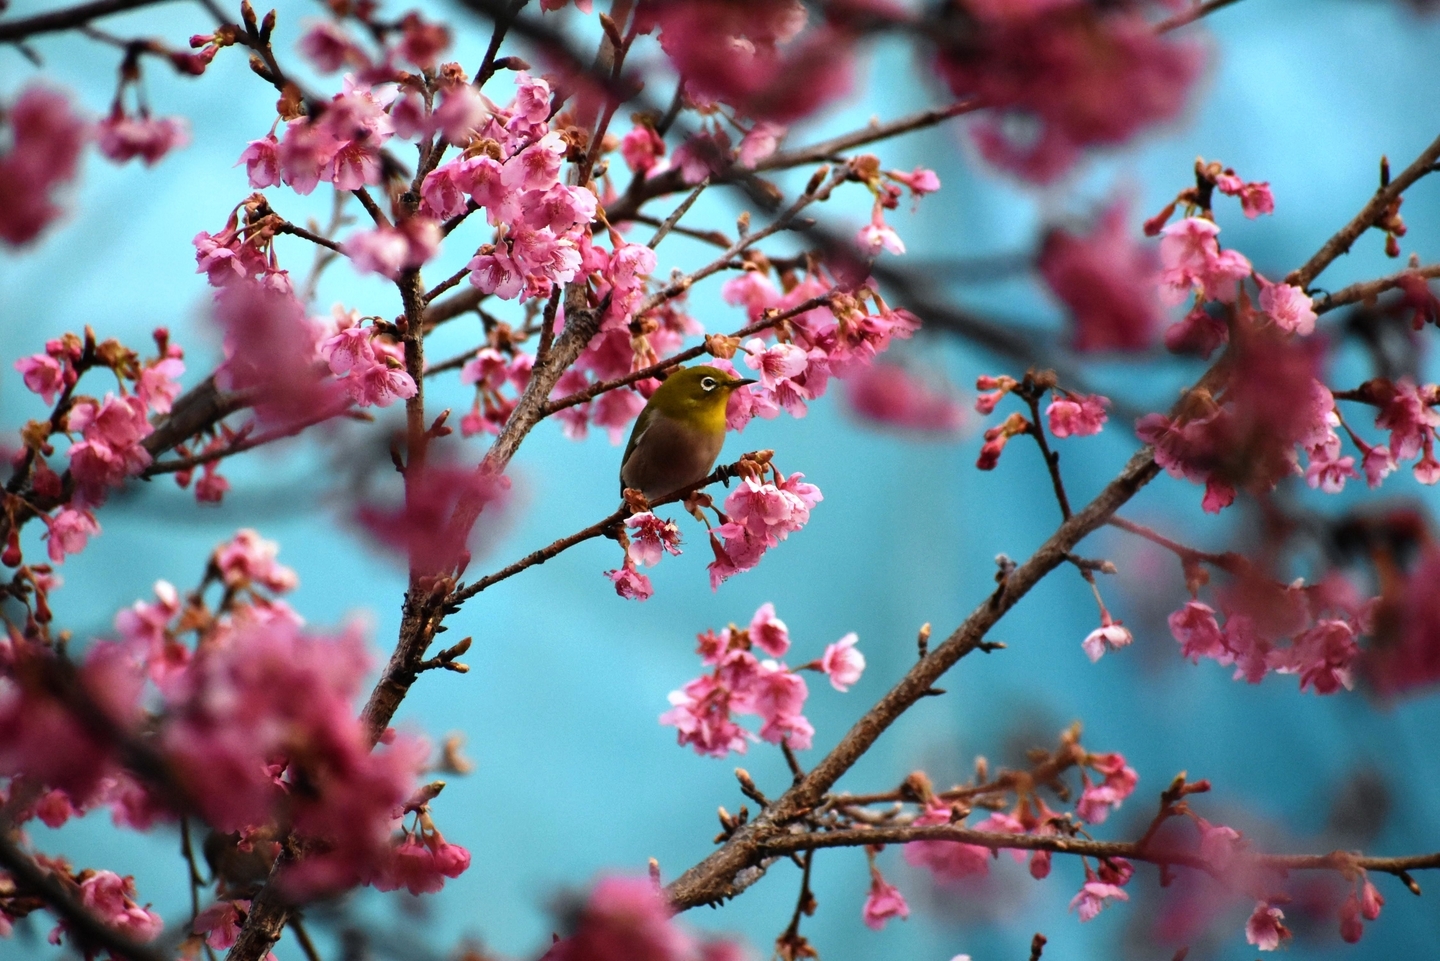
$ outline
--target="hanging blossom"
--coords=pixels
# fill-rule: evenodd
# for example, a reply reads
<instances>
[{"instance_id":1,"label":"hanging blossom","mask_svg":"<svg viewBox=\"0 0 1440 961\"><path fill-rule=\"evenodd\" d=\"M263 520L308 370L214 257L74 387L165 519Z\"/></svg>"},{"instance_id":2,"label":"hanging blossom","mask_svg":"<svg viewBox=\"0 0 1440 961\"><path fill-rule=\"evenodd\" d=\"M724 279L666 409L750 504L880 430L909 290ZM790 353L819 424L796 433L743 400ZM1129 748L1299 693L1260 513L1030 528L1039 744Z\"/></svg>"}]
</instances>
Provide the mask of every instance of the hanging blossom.
<instances>
[{"instance_id":1,"label":"hanging blossom","mask_svg":"<svg viewBox=\"0 0 1440 961\"><path fill-rule=\"evenodd\" d=\"M1345 478L1357 476L1351 458L1342 458L1334 396L1319 378L1323 352L1320 345L1290 336L1273 326L1256 325L1241 317L1229 387L1218 402L1206 394L1190 394L1177 416L1154 413L1141 418L1136 425L1137 436L1154 446L1157 463L1173 476L1206 485L1202 505L1207 512L1217 512L1232 503L1239 488L1259 494L1271 489L1284 478L1302 472L1298 455L1303 452L1309 462L1308 477L1312 485L1334 493L1342 488Z\"/></svg>"},{"instance_id":2,"label":"hanging blossom","mask_svg":"<svg viewBox=\"0 0 1440 961\"><path fill-rule=\"evenodd\" d=\"M745 476L724 502L725 522L710 531L715 560L708 566L712 588L716 590L725 579L756 567L766 550L774 547L808 522L811 509L823 499L820 489L803 481L804 474L795 473L787 477L772 468L773 481L763 481L763 474Z\"/></svg>"},{"instance_id":3,"label":"hanging blossom","mask_svg":"<svg viewBox=\"0 0 1440 961\"><path fill-rule=\"evenodd\" d=\"M809 690L799 670L823 670L840 691L858 679L865 662L856 650L854 633L828 648L823 659L794 669L775 659L760 660L751 652L756 649L778 658L790 650L789 628L775 616L773 603L760 606L746 629L732 625L717 633L710 630L698 636L697 652L703 665L713 669L668 695L672 708L660 716L660 724L676 727L679 744L692 746L698 754L722 758L732 751L743 754L751 741L785 742L793 749L809 749L815 731L802 712ZM759 716L762 723L757 735L736 723L735 716L748 714ZM835 684L837 675L846 685Z\"/></svg>"},{"instance_id":4,"label":"hanging blossom","mask_svg":"<svg viewBox=\"0 0 1440 961\"><path fill-rule=\"evenodd\" d=\"M1358 640L1370 630L1376 601L1361 598L1349 584L1337 576L1306 587L1302 581L1287 585L1269 582L1256 575L1249 575L1237 588L1221 594L1219 611L1195 597L1169 616L1169 626L1184 657L1197 664L1203 657L1234 668L1234 679L1258 683L1270 672L1298 675L1301 691L1313 690L1318 694L1330 694L1353 687L1362 654Z\"/></svg>"},{"instance_id":5,"label":"hanging blossom","mask_svg":"<svg viewBox=\"0 0 1440 961\"><path fill-rule=\"evenodd\" d=\"M389 337L380 333L373 325L362 326L357 316L337 310L334 317L335 333L319 343L318 353L356 405L386 407L398 400L404 400L415 396L417 389L414 379L405 368L403 348Z\"/></svg>"},{"instance_id":6,"label":"hanging blossom","mask_svg":"<svg viewBox=\"0 0 1440 961\"><path fill-rule=\"evenodd\" d=\"M31 243L64 212L55 196L76 179L81 153L89 135L86 123L77 113L67 95L37 84L29 84L6 109L0 130L8 129L9 150L0 155L0 240L13 247Z\"/></svg>"}]
</instances>

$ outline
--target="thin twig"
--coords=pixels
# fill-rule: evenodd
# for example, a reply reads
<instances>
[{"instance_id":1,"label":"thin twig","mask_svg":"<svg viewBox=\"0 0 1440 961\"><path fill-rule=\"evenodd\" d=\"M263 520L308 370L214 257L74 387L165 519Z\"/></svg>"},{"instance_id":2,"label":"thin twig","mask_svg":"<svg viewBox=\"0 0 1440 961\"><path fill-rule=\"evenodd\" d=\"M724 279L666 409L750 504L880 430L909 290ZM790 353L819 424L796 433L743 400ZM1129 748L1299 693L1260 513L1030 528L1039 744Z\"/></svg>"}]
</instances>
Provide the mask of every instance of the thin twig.
<instances>
[{"instance_id":1,"label":"thin twig","mask_svg":"<svg viewBox=\"0 0 1440 961\"><path fill-rule=\"evenodd\" d=\"M1156 24L1155 32L1161 34L1169 32L1194 22L1214 12L1238 2L1240 0L1206 0L1206 2L1198 3L1191 9L1175 15Z\"/></svg>"},{"instance_id":2,"label":"thin twig","mask_svg":"<svg viewBox=\"0 0 1440 961\"><path fill-rule=\"evenodd\" d=\"M698 184L694 188L674 211L659 227L646 246L652 249L656 249L658 245L692 206L702 191L709 186L711 178L707 177Z\"/></svg>"},{"instance_id":3,"label":"thin twig","mask_svg":"<svg viewBox=\"0 0 1440 961\"><path fill-rule=\"evenodd\" d=\"M1342 254L1347 253L1354 242L1374 224L1406 189L1424 176L1434 171L1436 162L1440 157L1440 137L1437 137L1407 168L1376 192L1355 217L1330 238L1310 260L1287 276L1285 282L1306 289L1326 267Z\"/></svg>"},{"instance_id":4,"label":"thin twig","mask_svg":"<svg viewBox=\"0 0 1440 961\"><path fill-rule=\"evenodd\" d=\"M330 239L312 232L307 229L286 221L281 221L275 228L277 232L289 234L308 240L312 243L328 249L338 254L346 255L342 245Z\"/></svg>"},{"instance_id":5,"label":"thin twig","mask_svg":"<svg viewBox=\"0 0 1440 961\"><path fill-rule=\"evenodd\" d=\"M1319 315L1346 305L1354 303L1370 302L1380 294L1400 286L1409 278L1417 277L1428 281L1440 277L1440 263L1405 270L1396 274L1374 280L1353 284L1333 293L1321 293L1312 300L1312 308Z\"/></svg>"},{"instance_id":6,"label":"thin twig","mask_svg":"<svg viewBox=\"0 0 1440 961\"><path fill-rule=\"evenodd\" d=\"M322 961L321 957L306 929L299 914L292 914L289 922L303 953L308 961Z\"/></svg>"},{"instance_id":7,"label":"thin twig","mask_svg":"<svg viewBox=\"0 0 1440 961\"><path fill-rule=\"evenodd\" d=\"M575 533L559 539L492 574L486 576L467 586L459 586L446 600L447 606L454 608L490 587L529 568L542 564L574 546L607 533L623 522L632 512L628 506L623 506L603 519ZM704 479L649 503L652 508L680 501L694 492L716 483L725 482L737 475L738 462L718 467Z\"/></svg>"},{"instance_id":8,"label":"thin twig","mask_svg":"<svg viewBox=\"0 0 1440 961\"><path fill-rule=\"evenodd\" d=\"M64 31L103 17L161 3L167 0L98 0L92 2L8 22L0 22L0 42L14 42L40 34Z\"/></svg>"},{"instance_id":9,"label":"thin twig","mask_svg":"<svg viewBox=\"0 0 1440 961\"><path fill-rule=\"evenodd\" d=\"M428 305L437 296L456 285L470 274L471 268L467 265L423 294L423 302ZM427 324L431 323L427 312Z\"/></svg>"},{"instance_id":10,"label":"thin twig","mask_svg":"<svg viewBox=\"0 0 1440 961\"><path fill-rule=\"evenodd\" d=\"M656 376L689 360L703 355L709 351L705 344L700 344L679 352L667 358L618 378L595 383L574 393L547 403L544 416L588 401L601 394ZM798 315L829 304L835 295L833 290L807 300L789 309L761 319L735 332L731 337L742 338L775 327Z\"/></svg>"}]
</instances>

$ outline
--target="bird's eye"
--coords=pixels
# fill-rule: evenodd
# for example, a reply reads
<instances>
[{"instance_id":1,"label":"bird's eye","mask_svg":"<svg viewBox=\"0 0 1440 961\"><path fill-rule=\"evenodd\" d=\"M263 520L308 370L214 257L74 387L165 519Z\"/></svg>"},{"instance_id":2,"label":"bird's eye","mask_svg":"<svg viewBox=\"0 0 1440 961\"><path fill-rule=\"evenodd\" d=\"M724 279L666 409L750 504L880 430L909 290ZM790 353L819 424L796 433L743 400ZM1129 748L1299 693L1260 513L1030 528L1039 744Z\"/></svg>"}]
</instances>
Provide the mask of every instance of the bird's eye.
<instances>
[{"instance_id":1,"label":"bird's eye","mask_svg":"<svg viewBox=\"0 0 1440 961\"><path fill-rule=\"evenodd\" d=\"M707 392L713 391L717 386L717 381L711 377L707 376L702 379L701 384L703 390Z\"/></svg>"}]
</instances>

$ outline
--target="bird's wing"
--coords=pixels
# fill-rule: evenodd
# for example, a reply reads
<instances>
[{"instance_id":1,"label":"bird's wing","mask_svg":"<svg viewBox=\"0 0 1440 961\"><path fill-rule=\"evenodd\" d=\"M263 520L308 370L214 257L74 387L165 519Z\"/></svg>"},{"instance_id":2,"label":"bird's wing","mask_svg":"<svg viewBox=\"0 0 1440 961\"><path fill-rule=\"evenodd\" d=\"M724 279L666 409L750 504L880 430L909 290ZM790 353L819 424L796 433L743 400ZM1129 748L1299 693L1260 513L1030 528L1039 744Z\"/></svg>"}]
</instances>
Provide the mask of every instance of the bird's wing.
<instances>
[{"instance_id":1,"label":"bird's wing","mask_svg":"<svg viewBox=\"0 0 1440 961\"><path fill-rule=\"evenodd\" d=\"M633 428L623 455L620 471L622 478L620 485L622 494L625 486L623 479L623 474L626 464L643 436L653 422L656 408L647 404L639 416Z\"/></svg>"}]
</instances>

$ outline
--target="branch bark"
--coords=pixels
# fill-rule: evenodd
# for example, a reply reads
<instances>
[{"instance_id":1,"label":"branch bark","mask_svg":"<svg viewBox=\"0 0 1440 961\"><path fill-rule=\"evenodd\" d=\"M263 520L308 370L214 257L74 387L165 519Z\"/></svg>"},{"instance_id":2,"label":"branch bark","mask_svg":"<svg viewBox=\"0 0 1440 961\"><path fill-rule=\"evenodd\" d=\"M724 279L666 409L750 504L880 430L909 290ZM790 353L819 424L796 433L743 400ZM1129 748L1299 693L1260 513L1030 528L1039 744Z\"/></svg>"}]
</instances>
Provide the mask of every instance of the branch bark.
<instances>
[{"instance_id":1,"label":"branch bark","mask_svg":"<svg viewBox=\"0 0 1440 961\"><path fill-rule=\"evenodd\" d=\"M40 34L58 32L75 28L104 17L162 3L169 0L96 0L91 2L22 19L0 23L0 42L15 42Z\"/></svg>"}]
</instances>

